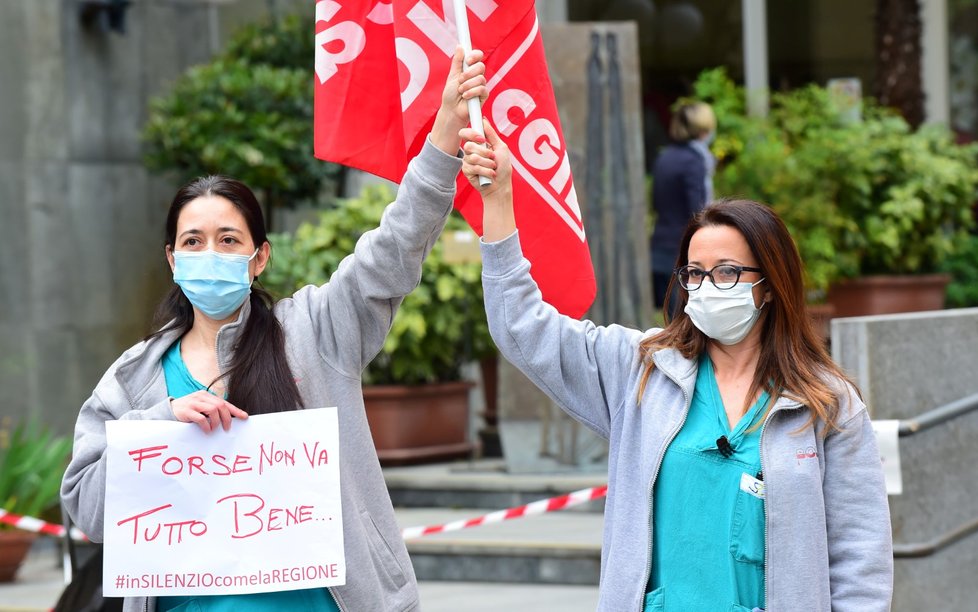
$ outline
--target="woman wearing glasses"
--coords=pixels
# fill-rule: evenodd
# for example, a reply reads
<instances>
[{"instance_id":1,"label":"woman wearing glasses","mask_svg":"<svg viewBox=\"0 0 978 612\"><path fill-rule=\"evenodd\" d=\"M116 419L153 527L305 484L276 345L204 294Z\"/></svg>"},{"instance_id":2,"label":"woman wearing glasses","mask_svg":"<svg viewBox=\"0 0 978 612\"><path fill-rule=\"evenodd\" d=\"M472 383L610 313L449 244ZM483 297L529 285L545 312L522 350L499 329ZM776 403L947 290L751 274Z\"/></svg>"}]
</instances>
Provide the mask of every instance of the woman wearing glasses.
<instances>
[{"instance_id":1,"label":"woman wearing glasses","mask_svg":"<svg viewBox=\"0 0 978 612\"><path fill-rule=\"evenodd\" d=\"M502 353L570 414L609 440L609 490L606 504L599 611L691 611L888 611L892 589L892 546L888 509L877 445L865 406L846 375L832 361L805 312L801 260L783 222L767 207L751 201L721 201L694 216L682 239L675 281L680 286L680 313L662 328L642 331L570 319L543 302L522 253L514 219L508 150L488 126L488 144L472 130L463 130L464 173L475 186L481 174L495 179L484 189L483 281L491 331Z\"/></svg>"}]
</instances>

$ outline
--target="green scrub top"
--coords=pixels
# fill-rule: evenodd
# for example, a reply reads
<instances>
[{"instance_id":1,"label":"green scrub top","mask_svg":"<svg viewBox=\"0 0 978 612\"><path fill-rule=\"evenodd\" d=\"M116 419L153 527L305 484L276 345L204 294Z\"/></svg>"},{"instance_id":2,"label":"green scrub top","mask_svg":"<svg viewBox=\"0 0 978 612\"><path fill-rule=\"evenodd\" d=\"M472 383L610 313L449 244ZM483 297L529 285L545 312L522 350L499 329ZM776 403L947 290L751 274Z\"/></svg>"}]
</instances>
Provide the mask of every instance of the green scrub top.
<instances>
[{"instance_id":1,"label":"green scrub top","mask_svg":"<svg viewBox=\"0 0 978 612\"><path fill-rule=\"evenodd\" d=\"M688 416L680 431L666 450L654 488L654 517L652 521L652 567L645 612L684 612L749 611L764 607L765 520L762 483L756 480L761 471L759 448L760 428L747 432L764 414L770 396L765 391L731 431L724 409L710 358L704 353L700 358L697 379ZM716 441L725 435L734 453L724 458Z\"/></svg>"},{"instance_id":2,"label":"green scrub top","mask_svg":"<svg viewBox=\"0 0 978 612\"><path fill-rule=\"evenodd\" d=\"M313 610L325 612L341 612L326 587L309 589L238 595L192 596L178 596L158 597L157 610L161 612L264 612L270 610ZM162 361L168 396L178 398L200 390L206 390L206 386L193 378L182 358L180 350L181 343L179 339L163 356Z\"/></svg>"}]
</instances>

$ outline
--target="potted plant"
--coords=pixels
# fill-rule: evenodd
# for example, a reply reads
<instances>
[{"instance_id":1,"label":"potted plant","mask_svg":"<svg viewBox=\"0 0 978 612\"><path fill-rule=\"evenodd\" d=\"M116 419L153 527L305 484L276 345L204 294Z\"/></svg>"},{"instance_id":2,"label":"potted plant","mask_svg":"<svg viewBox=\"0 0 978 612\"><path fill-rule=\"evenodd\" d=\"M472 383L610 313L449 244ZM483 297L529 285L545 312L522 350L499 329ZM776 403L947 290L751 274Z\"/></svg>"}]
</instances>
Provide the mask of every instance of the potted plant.
<instances>
[{"instance_id":1,"label":"potted plant","mask_svg":"<svg viewBox=\"0 0 978 612\"><path fill-rule=\"evenodd\" d=\"M72 449L72 441L68 436L57 436L33 420L22 422L15 427L11 427L10 417L6 417L0 425L0 507L9 514L39 518L60 522L60 483ZM11 582L36 537L34 533L18 530L8 525L0 525L0 582Z\"/></svg>"},{"instance_id":2,"label":"potted plant","mask_svg":"<svg viewBox=\"0 0 978 612\"><path fill-rule=\"evenodd\" d=\"M777 211L793 234L806 267L808 287L813 300L825 299L833 305L835 317L942 308L947 275L936 275L945 259L962 248L974 223L972 212L978 186L978 145L956 145L951 133L943 126L926 126L914 131L900 115L864 100L860 118L844 111L838 99L828 89L815 85L771 95L771 114L766 118L746 117L743 92L719 69L703 72L696 84L696 94L716 106L720 128L714 149L721 164L716 176L717 194L742 196L768 203ZM909 289L910 303L901 302L892 286ZM934 287L936 301L921 300L928 286ZM876 298L869 289L883 287L885 294ZM854 303L851 298L870 298L867 304Z\"/></svg>"},{"instance_id":3,"label":"potted plant","mask_svg":"<svg viewBox=\"0 0 978 612\"><path fill-rule=\"evenodd\" d=\"M379 457L387 465L469 454L473 447L468 438L468 393L473 384L462 380L462 365L495 354L483 306L480 263L449 263L444 256L444 245L439 241L424 262L420 284L403 300L381 352L364 372L364 395L368 418ZM353 252L358 237L379 224L384 208L395 196L387 186L367 186L359 197L341 200L335 208L321 212L316 223L302 224L294 234L273 234L270 238L273 245L273 262L261 280L264 286L279 296L289 295L306 284L324 284L345 256ZM471 231L460 217L452 215L444 232Z\"/></svg>"}]
</instances>

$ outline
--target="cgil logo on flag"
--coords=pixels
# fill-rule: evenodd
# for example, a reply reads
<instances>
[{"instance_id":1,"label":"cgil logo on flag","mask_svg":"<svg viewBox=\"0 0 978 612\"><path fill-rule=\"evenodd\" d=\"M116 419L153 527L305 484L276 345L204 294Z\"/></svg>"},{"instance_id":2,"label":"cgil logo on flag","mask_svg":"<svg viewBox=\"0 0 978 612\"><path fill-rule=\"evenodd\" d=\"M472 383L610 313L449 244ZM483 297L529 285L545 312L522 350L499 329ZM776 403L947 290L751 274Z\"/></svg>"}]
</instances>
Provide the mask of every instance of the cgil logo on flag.
<instances>
[{"instance_id":1,"label":"cgil logo on flag","mask_svg":"<svg viewBox=\"0 0 978 612\"><path fill-rule=\"evenodd\" d=\"M315 147L316 157L361 169L398 182L406 170L408 161L418 153L432 124L458 38L453 0L319 0L316 4L316 48ZM579 318L594 300L595 281L577 197L532 0L466 0L473 46L484 51L490 95L482 112L511 149L516 217L524 252L544 298L562 312ZM482 211L480 195L460 175L455 206L481 236Z\"/></svg>"}]
</instances>

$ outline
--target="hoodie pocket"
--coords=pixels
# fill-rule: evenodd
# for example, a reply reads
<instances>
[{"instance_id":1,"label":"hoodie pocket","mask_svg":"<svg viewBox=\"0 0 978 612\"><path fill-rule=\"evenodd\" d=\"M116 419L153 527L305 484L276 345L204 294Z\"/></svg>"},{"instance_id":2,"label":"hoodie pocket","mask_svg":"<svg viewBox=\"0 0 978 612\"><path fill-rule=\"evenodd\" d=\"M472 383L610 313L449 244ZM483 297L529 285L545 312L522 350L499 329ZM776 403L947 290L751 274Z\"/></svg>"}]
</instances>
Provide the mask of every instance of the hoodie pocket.
<instances>
[{"instance_id":1,"label":"hoodie pocket","mask_svg":"<svg viewBox=\"0 0 978 612\"><path fill-rule=\"evenodd\" d=\"M736 561L757 564L763 564L765 551L765 526L764 501L740 489L736 498L734 510L731 522L730 543L730 551Z\"/></svg>"},{"instance_id":2,"label":"hoodie pocket","mask_svg":"<svg viewBox=\"0 0 978 612\"><path fill-rule=\"evenodd\" d=\"M645 599L645 604L643 612L664 612L665 609L664 604L664 594L663 587L660 587L646 594Z\"/></svg>"},{"instance_id":3,"label":"hoodie pocket","mask_svg":"<svg viewBox=\"0 0 978 612\"><path fill-rule=\"evenodd\" d=\"M404 586L407 582L407 578L397 559L396 555L393 549L388 543L368 512L360 512L368 543L375 566L384 572L378 571L381 578L387 577L390 582L389 587L391 592L395 592Z\"/></svg>"}]
</instances>

